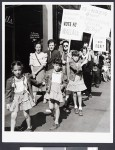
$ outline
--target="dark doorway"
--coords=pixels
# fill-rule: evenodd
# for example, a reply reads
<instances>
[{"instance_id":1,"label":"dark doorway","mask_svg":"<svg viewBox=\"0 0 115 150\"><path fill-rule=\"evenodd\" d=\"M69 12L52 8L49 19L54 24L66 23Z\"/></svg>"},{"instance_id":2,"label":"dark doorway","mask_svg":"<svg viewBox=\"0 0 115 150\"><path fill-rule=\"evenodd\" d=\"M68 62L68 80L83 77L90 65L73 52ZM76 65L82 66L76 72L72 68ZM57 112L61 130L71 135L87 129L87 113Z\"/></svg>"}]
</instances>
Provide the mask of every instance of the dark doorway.
<instances>
[{"instance_id":1,"label":"dark doorway","mask_svg":"<svg viewBox=\"0 0 115 150\"><path fill-rule=\"evenodd\" d=\"M34 52L34 42L32 38L30 37L32 33L34 34L38 34L37 39L33 39L35 40L39 40L43 38L43 31L42 10L42 6L38 5L30 5L32 6L27 5L29 6L20 6L16 8L15 9L15 47L16 51L15 58L18 60L22 61L24 65L25 71L26 72L30 72L29 61L29 55Z\"/></svg>"},{"instance_id":2,"label":"dark doorway","mask_svg":"<svg viewBox=\"0 0 115 150\"><path fill-rule=\"evenodd\" d=\"M6 5L5 14L5 16L7 20L5 30L5 73L6 79L8 78L11 72L10 69L11 62L14 60L21 60L24 65L25 72L30 72L29 61L29 55L34 52L34 41L43 39L43 25L42 6L40 5ZM10 23L11 19L12 17L13 23L13 24ZM34 36L37 35L36 37ZM9 17L10 15L10 19ZM9 25L10 24L10 27Z\"/></svg>"}]
</instances>

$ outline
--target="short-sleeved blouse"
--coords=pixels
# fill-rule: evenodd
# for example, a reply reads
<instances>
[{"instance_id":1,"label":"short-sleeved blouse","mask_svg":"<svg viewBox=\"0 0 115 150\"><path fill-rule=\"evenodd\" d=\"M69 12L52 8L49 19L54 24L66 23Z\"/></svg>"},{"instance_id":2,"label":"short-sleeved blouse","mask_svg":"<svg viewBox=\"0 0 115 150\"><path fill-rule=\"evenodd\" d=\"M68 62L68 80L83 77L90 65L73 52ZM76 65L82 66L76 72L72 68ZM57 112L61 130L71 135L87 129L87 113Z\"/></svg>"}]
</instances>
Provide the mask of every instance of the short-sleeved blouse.
<instances>
[{"instance_id":1,"label":"short-sleeved blouse","mask_svg":"<svg viewBox=\"0 0 115 150\"><path fill-rule=\"evenodd\" d=\"M23 78L22 77L20 80L16 78L13 79L15 79L15 83L16 87L14 88L14 92L17 93L25 91L23 90L27 91L27 78L25 76L25 78L23 76ZM22 79L24 78L25 79L24 80Z\"/></svg>"},{"instance_id":2,"label":"short-sleeved blouse","mask_svg":"<svg viewBox=\"0 0 115 150\"><path fill-rule=\"evenodd\" d=\"M39 54L35 53L30 53L30 60L29 65L32 66L30 65L35 66L42 66L40 65L45 66L46 66L47 60L47 53L40 52ZM35 54L36 54L36 55L35 56ZM37 57L37 58L36 59L36 57ZM39 60L39 61L38 62L38 60Z\"/></svg>"}]
</instances>

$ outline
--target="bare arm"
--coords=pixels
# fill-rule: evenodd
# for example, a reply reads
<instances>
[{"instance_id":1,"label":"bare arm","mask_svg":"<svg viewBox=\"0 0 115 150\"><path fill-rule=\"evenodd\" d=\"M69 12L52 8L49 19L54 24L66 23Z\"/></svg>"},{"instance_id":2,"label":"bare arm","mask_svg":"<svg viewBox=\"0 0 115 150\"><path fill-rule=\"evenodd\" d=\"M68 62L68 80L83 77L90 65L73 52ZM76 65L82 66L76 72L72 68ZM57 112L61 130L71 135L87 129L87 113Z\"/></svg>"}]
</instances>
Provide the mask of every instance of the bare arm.
<instances>
[{"instance_id":1,"label":"bare arm","mask_svg":"<svg viewBox=\"0 0 115 150\"><path fill-rule=\"evenodd\" d=\"M73 62L70 62L69 64L71 69L75 71L77 71L77 68Z\"/></svg>"},{"instance_id":2,"label":"bare arm","mask_svg":"<svg viewBox=\"0 0 115 150\"><path fill-rule=\"evenodd\" d=\"M33 69L33 65L29 66L31 67L31 71L32 71L33 78L35 78L35 74L36 74Z\"/></svg>"}]
</instances>

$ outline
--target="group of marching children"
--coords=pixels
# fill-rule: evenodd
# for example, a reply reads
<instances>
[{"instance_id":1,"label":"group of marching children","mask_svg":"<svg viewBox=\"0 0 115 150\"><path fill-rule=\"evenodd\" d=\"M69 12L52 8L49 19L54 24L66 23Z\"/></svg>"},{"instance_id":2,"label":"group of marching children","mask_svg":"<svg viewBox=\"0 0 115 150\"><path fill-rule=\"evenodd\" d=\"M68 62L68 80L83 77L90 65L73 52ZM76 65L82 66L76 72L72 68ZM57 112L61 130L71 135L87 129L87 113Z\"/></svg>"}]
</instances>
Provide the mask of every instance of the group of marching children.
<instances>
[{"instance_id":1,"label":"group of marching children","mask_svg":"<svg viewBox=\"0 0 115 150\"><path fill-rule=\"evenodd\" d=\"M82 105L82 92L84 91L87 96L91 98L91 91L93 72L94 74L96 86L98 86L99 80L97 79L99 74L97 67L96 69L97 63L93 51L88 49L88 45L85 43L81 51L71 50L71 53L68 54L69 42L65 40L61 44L58 51L56 48L56 42L51 38L48 42L48 50L42 53L42 46L40 42L36 42L34 46L35 46L35 52L30 54L30 58L29 64L31 68L31 74L23 72L23 64L19 61L14 61L11 65L12 77L9 78L6 83L6 90L5 92L6 104L7 109L11 111L11 131L15 130L17 116L18 110L22 110L27 123L27 131L32 130L31 118L29 114L29 110L36 105L36 96L37 92L41 91L45 92L43 103L48 102L49 108L45 111L49 111L54 117L54 125L50 128L51 130L55 129L59 127L60 107L60 103L63 103L63 109L69 112L70 95L74 96L73 97L74 108L74 112L80 116L83 116ZM94 64L94 57L95 59L95 67ZM78 104L77 102L78 99Z\"/></svg>"}]
</instances>

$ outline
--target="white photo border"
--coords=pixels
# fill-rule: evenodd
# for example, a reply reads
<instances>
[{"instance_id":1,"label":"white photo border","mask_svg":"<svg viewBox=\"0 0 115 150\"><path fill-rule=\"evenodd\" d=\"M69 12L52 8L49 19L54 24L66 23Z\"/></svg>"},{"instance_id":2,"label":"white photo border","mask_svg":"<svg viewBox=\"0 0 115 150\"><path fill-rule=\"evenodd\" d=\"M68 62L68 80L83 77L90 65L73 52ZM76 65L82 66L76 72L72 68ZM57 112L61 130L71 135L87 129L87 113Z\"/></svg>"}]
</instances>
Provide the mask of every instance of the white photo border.
<instances>
[{"instance_id":1,"label":"white photo border","mask_svg":"<svg viewBox=\"0 0 115 150\"><path fill-rule=\"evenodd\" d=\"M113 103L113 91L114 81L113 77L114 69L113 63L114 64L114 41L113 42L114 36L114 2L52 2L48 3L50 2L2 2L2 142L18 142L25 143L23 142L32 143L113 143ZM110 110L110 132L108 133L95 133L83 132L85 133L79 132L8 132L4 131L4 125L5 107L5 98L4 94L5 88L5 82L4 78L5 72L5 31L5 5L48 5L59 5L59 3L61 4L72 5L86 4L101 5L111 5L111 9L113 16L111 34L111 76L111 86Z\"/></svg>"}]
</instances>

